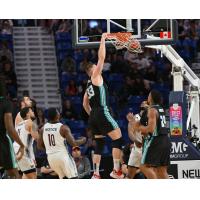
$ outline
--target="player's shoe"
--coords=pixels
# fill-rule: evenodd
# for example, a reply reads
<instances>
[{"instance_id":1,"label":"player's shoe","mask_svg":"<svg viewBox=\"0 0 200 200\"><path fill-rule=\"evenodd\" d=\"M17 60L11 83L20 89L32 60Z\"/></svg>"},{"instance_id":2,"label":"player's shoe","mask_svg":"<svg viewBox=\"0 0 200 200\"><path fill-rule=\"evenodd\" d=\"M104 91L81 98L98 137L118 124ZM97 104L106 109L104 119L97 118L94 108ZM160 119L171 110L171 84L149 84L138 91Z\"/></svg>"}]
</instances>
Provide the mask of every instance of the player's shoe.
<instances>
[{"instance_id":1,"label":"player's shoe","mask_svg":"<svg viewBox=\"0 0 200 200\"><path fill-rule=\"evenodd\" d=\"M110 174L111 177L115 179L123 179L124 177L124 176L121 170L117 171L114 169L113 170Z\"/></svg>"},{"instance_id":2,"label":"player's shoe","mask_svg":"<svg viewBox=\"0 0 200 200\"><path fill-rule=\"evenodd\" d=\"M101 179L100 175L95 173L94 173L91 179Z\"/></svg>"}]
</instances>

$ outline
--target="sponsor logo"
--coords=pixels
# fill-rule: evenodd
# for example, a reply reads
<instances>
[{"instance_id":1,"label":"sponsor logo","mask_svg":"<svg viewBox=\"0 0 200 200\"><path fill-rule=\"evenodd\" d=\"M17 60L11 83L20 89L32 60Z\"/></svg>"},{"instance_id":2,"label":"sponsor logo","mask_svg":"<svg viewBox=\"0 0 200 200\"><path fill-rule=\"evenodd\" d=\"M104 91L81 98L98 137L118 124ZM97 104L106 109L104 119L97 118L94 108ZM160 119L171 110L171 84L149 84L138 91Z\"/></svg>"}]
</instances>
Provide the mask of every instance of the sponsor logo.
<instances>
[{"instance_id":1,"label":"sponsor logo","mask_svg":"<svg viewBox=\"0 0 200 200\"><path fill-rule=\"evenodd\" d=\"M200 178L200 169L185 169L187 170L182 170L182 177L185 178L194 178L192 179L196 178Z\"/></svg>"},{"instance_id":2,"label":"sponsor logo","mask_svg":"<svg viewBox=\"0 0 200 200\"><path fill-rule=\"evenodd\" d=\"M172 145L170 158L187 158L189 154L187 152L188 145L183 142L172 142Z\"/></svg>"}]
</instances>

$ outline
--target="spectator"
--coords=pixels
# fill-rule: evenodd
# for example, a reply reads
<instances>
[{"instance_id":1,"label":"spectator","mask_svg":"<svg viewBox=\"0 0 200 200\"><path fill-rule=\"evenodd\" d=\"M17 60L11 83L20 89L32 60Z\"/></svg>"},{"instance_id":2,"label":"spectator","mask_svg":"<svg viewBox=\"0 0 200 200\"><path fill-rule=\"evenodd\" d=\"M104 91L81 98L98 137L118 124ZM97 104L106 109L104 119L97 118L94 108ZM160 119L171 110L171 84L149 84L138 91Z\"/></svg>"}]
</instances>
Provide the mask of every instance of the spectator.
<instances>
[{"instance_id":1,"label":"spectator","mask_svg":"<svg viewBox=\"0 0 200 200\"><path fill-rule=\"evenodd\" d=\"M136 58L137 60L138 54L134 54L130 52L127 50L124 54L124 60L128 61L130 64L134 62L135 62Z\"/></svg>"},{"instance_id":2,"label":"spectator","mask_svg":"<svg viewBox=\"0 0 200 200\"><path fill-rule=\"evenodd\" d=\"M61 67L62 71L65 72L70 75L75 74L76 74L76 64L74 59L70 56L66 56L62 62Z\"/></svg>"},{"instance_id":3,"label":"spectator","mask_svg":"<svg viewBox=\"0 0 200 200\"><path fill-rule=\"evenodd\" d=\"M70 80L70 81L66 88L65 89L65 95L68 96L73 96L78 94L78 86L77 88L76 84L74 80Z\"/></svg>"},{"instance_id":4,"label":"spectator","mask_svg":"<svg viewBox=\"0 0 200 200\"><path fill-rule=\"evenodd\" d=\"M90 176L91 168L89 159L85 156L81 155L81 151L79 147L77 146L76 146L72 148L72 155L76 164L77 169L78 173L78 178L82 179L86 179L90 178Z\"/></svg>"},{"instance_id":5,"label":"spectator","mask_svg":"<svg viewBox=\"0 0 200 200\"><path fill-rule=\"evenodd\" d=\"M149 92L148 88L145 87L144 78L143 80L141 76L137 76L135 80L134 88L135 94L135 95L139 95L143 96L148 94Z\"/></svg>"},{"instance_id":6,"label":"spectator","mask_svg":"<svg viewBox=\"0 0 200 200\"><path fill-rule=\"evenodd\" d=\"M2 28L1 33L4 34L12 34L12 28L13 24L11 20L4 20L2 26Z\"/></svg>"},{"instance_id":7,"label":"spectator","mask_svg":"<svg viewBox=\"0 0 200 200\"><path fill-rule=\"evenodd\" d=\"M63 106L62 117L67 119L72 120L78 119L77 113L75 111L74 106L73 108L72 104L70 100L65 100Z\"/></svg>"},{"instance_id":8,"label":"spectator","mask_svg":"<svg viewBox=\"0 0 200 200\"><path fill-rule=\"evenodd\" d=\"M87 83L87 79L85 79L79 84L78 88L78 92L82 97L84 94L86 89Z\"/></svg>"},{"instance_id":9,"label":"spectator","mask_svg":"<svg viewBox=\"0 0 200 200\"><path fill-rule=\"evenodd\" d=\"M72 28L72 23L71 25L70 19L63 19L60 24L58 28L57 32L69 32Z\"/></svg>"},{"instance_id":10,"label":"spectator","mask_svg":"<svg viewBox=\"0 0 200 200\"><path fill-rule=\"evenodd\" d=\"M111 55L109 54L107 54L106 57L103 68L103 72L106 72L110 71L111 65Z\"/></svg>"},{"instance_id":11,"label":"spectator","mask_svg":"<svg viewBox=\"0 0 200 200\"><path fill-rule=\"evenodd\" d=\"M82 72L84 72L84 66L89 64L89 61L87 56L85 56L83 60L83 61L80 62L80 65L79 70Z\"/></svg>"},{"instance_id":12,"label":"spectator","mask_svg":"<svg viewBox=\"0 0 200 200\"><path fill-rule=\"evenodd\" d=\"M4 58L4 59L8 61L8 60L12 62L13 62L13 55L11 51L8 47L8 43L5 41L2 42L2 47L0 51L0 58L2 59L3 56Z\"/></svg>"},{"instance_id":13,"label":"spectator","mask_svg":"<svg viewBox=\"0 0 200 200\"><path fill-rule=\"evenodd\" d=\"M90 59L92 63L97 63L98 61L98 55L96 50L92 49L91 51L91 55Z\"/></svg>"},{"instance_id":14,"label":"spectator","mask_svg":"<svg viewBox=\"0 0 200 200\"><path fill-rule=\"evenodd\" d=\"M17 80L15 72L12 70L12 66L10 62L7 62L3 64L3 75L5 76L5 80L9 95L12 97L16 97L17 95Z\"/></svg>"},{"instance_id":15,"label":"spectator","mask_svg":"<svg viewBox=\"0 0 200 200\"><path fill-rule=\"evenodd\" d=\"M146 70L146 74L145 72L144 78L150 81L156 82L157 78L157 71L154 65L152 65L147 69Z\"/></svg>"},{"instance_id":16,"label":"spectator","mask_svg":"<svg viewBox=\"0 0 200 200\"><path fill-rule=\"evenodd\" d=\"M121 108L126 105L128 98L130 95L134 95L135 93L134 82L136 82L129 77L131 76L127 76L125 79L125 82L121 90L120 89L118 96L117 94L118 98L118 104L120 108Z\"/></svg>"},{"instance_id":17,"label":"spectator","mask_svg":"<svg viewBox=\"0 0 200 200\"><path fill-rule=\"evenodd\" d=\"M144 54L138 54L138 58L134 61L138 63L138 70L142 70L149 67L150 66L150 62L147 57L146 58Z\"/></svg>"},{"instance_id":18,"label":"spectator","mask_svg":"<svg viewBox=\"0 0 200 200\"><path fill-rule=\"evenodd\" d=\"M87 157L91 159L92 162L92 151L96 150L95 149L96 143L93 137L93 135L90 129L88 128L86 128L85 134L87 135L85 135L87 138L87 142L85 143L84 150L86 156L87 154Z\"/></svg>"},{"instance_id":19,"label":"spectator","mask_svg":"<svg viewBox=\"0 0 200 200\"><path fill-rule=\"evenodd\" d=\"M111 72L114 73L125 73L127 70L127 63L123 58L123 56L119 53L117 54L113 54L112 59L111 68Z\"/></svg>"}]
</instances>

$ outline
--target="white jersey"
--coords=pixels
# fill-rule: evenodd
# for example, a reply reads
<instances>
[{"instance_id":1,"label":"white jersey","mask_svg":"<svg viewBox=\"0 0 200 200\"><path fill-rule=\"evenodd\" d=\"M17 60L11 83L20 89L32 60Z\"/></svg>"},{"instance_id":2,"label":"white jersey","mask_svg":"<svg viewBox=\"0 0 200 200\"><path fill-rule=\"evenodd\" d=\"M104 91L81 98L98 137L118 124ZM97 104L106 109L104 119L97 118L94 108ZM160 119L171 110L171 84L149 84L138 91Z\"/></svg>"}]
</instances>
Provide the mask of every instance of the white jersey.
<instances>
[{"instance_id":1,"label":"white jersey","mask_svg":"<svg viewBox=\"0 0 200 200\"><path fill-rule=\"evenodd\" d=\"M16 127L18 125L17 122L18 121L18 122L22 122L23 120L20 114L20 113L19 111L15 119L15 126ZM19 119L17 120L16 119Z\"/></svg>"},{"instance_id":2,"label":"white jersey","mask_svg":"<svg viewBox=\"0 0 200 200\"><path fill-rule=\"evenodd\" d=\"M47 123L44 125L43 132L43 139L47 154L51 154L61 152L66 152L66 146L64 142L65 142L65 138L61 136L60 131L60 129L63 124L61 123L57 123L53 124L51 123Z\"/></svg>"},{"instance_id":3,"label":"white jersey","mask_svg":"<svg viewBox=\"0 0 200 200\"><path fill-rule=\"evenodd\" d=\"M25 147L25 156L30 158L33 159L34 159L33 144L33 139L31 135L26 129L26 122L29 120L24 120L21 122L17 124L15 128L21 140ZM18 149L19 149L19 146L15 141L14 144L15 153L17 153Z\"/></svg>"}]
</instances>

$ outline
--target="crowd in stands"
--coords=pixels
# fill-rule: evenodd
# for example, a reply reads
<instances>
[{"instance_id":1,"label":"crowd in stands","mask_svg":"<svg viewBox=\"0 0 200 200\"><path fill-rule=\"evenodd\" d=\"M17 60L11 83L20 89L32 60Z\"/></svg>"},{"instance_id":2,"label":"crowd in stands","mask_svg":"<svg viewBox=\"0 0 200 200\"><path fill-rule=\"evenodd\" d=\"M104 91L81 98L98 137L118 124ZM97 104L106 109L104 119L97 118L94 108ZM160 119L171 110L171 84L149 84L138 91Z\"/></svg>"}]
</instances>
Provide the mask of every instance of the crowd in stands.
<instances>
[{"instance_id":1,"label":"crowd in stands","mask_svg":"<svg viewBox=\"0 0 200 200\"><path fill-rule=\"evenodd\" d=\"M130 111L138 113L140 104L147 96L151 89L158 89L163 95L165 109L168 105L168 99L169 93L172 88L171 65L166 59L161 57L156 51L149 49L144 49L144 53L140 54L133 54L125 50L116 51L114 48L108 48L106 54L106 59L104 65L104 71L103 76L108 85L110 97L110 106L122 130L122 133L128 141L127 134L127 123L125 119L126 114ZM83 70L83 66L90 62L96 63L98 59L98 49L72 49L72 34L73 20L65 19L54 19L52 20L37 20L37 25L41 26L49 32L55 34L55 40L60 80L60 84L63 103L62 108L62 121L72 127L72 131L76 132L77 136L82 135L86 136L88 140L84 147L72 149L72 154L76 162L77 167L81 178L88 177L91 168L87 159L84 154L91 160L91 155L95 146L95 142L90 131L87 127L87 116L82 107L82 100L87 83L87 77ZM8 91L8 96L13 102L14 107L17 108L17 78L15 72L13 54L12 31L12 26L24 26L35 25L35 20L0 20L0 75L4 77ZM200 49L200 20L178 20L179 39L174 47L183 59L190 64L194 61L197 53ZM50 170L45 153L40 151L35 148L36 157L41 177L45 178L52 177L58 177ZM45 116L44 109L36 108L38 127L42 127L45 122ZM95 29L86 29L85 32L95 31L100 35L102 31L99 27ZM77 129L73 128L74 127L80 127ZM110 152L105 149L105 152Z\"/></svg>"},{"instance_id":2,"label":"crowd in stands","mask_svg":"<svg viewBox=\"0 0 200 200\"><path fill-rule=\"evenodd\" d=\"M3 77L7 87L9 99L15 99L17 96L17 78L15 72L13 54L13 48L12 29L13 25L12 20L0 20L0 73L2 77Z\"/></svg>"}]
</instances>

